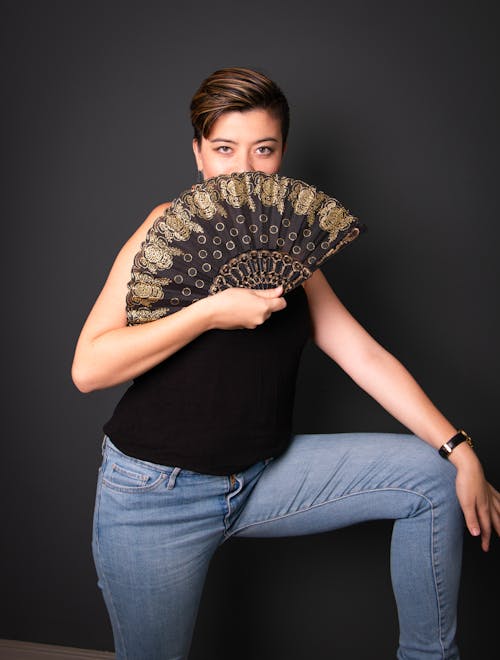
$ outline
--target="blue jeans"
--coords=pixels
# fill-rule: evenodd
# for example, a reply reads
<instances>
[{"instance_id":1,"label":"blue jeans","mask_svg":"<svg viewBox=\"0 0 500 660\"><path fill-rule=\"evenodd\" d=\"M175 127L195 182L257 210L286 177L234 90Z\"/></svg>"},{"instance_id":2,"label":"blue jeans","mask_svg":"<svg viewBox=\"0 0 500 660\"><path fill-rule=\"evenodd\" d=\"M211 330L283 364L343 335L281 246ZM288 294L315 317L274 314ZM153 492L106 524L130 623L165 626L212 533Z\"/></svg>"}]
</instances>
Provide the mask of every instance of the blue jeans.
<instances>
[{"instance_id":1,"label":"blue jeans","mask_svg":"<svg viewBox=\"0 0 500 660\"><path fill-rule=\"evenodd\" d=\"M267 458L236 474L225 476L209 475L174 466L164 466L132 458L122 453L104 436L97 486L92 545L98 580L111 619L117 660L180 660L187 659L205 577L212 556L220 545L233 537L276 537L317 533L375 519L394 519L391 547L391 577L398 613L400 634L397 660L459 659L456 641L456 612L461 567L464 520L455 492L456 468L425 442L411 434L377 433L295 434L286 452L277 458Z\"/></svg>"}]
</instances>

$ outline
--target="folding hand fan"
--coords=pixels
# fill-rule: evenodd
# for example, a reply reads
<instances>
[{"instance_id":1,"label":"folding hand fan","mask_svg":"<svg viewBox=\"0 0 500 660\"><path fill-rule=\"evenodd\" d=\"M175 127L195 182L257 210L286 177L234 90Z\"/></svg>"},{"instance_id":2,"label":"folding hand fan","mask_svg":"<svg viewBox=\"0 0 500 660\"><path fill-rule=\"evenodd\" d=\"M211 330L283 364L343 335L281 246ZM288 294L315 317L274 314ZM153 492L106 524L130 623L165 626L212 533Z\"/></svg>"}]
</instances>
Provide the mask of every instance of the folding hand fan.
<instances>
[{"instance_id":1,"label":"folding hand fan","mask_svg":"<svg viewBox=\"0 0 500 660\"><path fill-rule=\"evenodd\" d=\"M126 300L128 325L148 322L176 312L199 299L230 287L243 287L255 289L267 289L283 284L283 294L288 293L310 277L319 266L366 229L340 202L302 181L275 174L267 175L261 172L244 172L212 177L184 192L153 222L139 251L135 256Z\"/></svg>"}]
</instances>

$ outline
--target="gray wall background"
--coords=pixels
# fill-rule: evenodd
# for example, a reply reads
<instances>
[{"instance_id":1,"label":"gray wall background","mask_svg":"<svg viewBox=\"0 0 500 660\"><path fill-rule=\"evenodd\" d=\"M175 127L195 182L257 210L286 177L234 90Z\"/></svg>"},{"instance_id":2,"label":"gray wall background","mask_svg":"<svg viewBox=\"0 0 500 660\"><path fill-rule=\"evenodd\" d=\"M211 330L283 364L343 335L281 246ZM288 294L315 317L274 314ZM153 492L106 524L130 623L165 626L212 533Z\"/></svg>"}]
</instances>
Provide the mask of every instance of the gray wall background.
<instances>
[{"instance_id":1,"label":"gray wall background","mask_svg":"<svg viewBox=\"0 0 500 660\"><path fill-rule=\"evenodd\" d=\"M3 336L2 607L0 637L112 650L112 636L91 558L91 519L102 436L101 428L126 386L84 395L71 384L70 366L77 337L118 250L155 205L170 200L193 183L196 171L190 145L189 100L202 79L219 67L234 65L259 68L277 81L288 96L292 113L290 141L282 173L311 182L341 200L370 230L323 268L336 292L361 323L407 366L448 419L471 432L490 481L499 485L497 417L499 237L497 201L499 137L498 42L493 2L319 1L278 3L190 2L2 1L2 185L4 308ZM390 521L379 521L315 536L270 540L239 540L220 549L210 566L190 659L247 660L394 657L398 625L389 576ZM403 429L314 345L308 345L300 370L294 422L295 432L396 431ZM488 657L496 638L493 600L498 569L498 538L487 555L467 534L459 612L463 660Z\"/></svg>"}]
</instances>

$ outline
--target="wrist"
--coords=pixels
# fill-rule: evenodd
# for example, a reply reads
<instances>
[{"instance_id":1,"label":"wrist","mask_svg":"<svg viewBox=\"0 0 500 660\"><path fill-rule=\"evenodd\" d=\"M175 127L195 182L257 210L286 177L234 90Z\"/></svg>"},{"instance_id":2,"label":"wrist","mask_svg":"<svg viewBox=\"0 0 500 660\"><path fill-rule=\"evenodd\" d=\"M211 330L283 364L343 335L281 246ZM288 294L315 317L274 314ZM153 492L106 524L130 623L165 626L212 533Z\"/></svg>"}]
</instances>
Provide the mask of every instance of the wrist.
<instances>
[{"instance_id":1,"label":"wrist","mask_svg":"<svg viewBox=\"0 0 500 660\"><path fill-rule=\"evenodd\" d=\"M473 447L473 442L469 435L462 429L460 429L448 440L438 449L438 453L444 458L447 459L452 454L453 450L463 442L467 442L470 447Z\"/></svg>"},{"instance_id":2,"label":"wrist","mask_svg":"<svg viewBox=\"0 0 500 660\"><path fill-rule=\"evenodd\" d=\"M215 316L215 310L212 303L213 303L212 296L210 295L202 298L192 305L193 307L197 307L201 317L201 322L203 326L203 330L206 331L214 329L216 327Z\"/></svg>"},{"instance_id":3,"label":"wrist","mask_svg":"<svg viewBox=\"0 0 500 660\"><path fill-rule=\"evenodd\" d=\"M471 462L472 458L477 458L473 449L473 443L471 438L462 428L455 433L443 444L439 447L438 452L445 460L450 460L457 468Z\"/></svg>"},{"instance_id":4,"label":"wrist","mask_svg":"<svg viewBox=\"0 0 500 660\"><path fill-rule=\"evenodd\" d=\"M460 469L478 462L478 458L473 448L466 442L462 442L462 443L453 449L447 460L454 464L457 469Z\"/></svg>"}]
</instances>

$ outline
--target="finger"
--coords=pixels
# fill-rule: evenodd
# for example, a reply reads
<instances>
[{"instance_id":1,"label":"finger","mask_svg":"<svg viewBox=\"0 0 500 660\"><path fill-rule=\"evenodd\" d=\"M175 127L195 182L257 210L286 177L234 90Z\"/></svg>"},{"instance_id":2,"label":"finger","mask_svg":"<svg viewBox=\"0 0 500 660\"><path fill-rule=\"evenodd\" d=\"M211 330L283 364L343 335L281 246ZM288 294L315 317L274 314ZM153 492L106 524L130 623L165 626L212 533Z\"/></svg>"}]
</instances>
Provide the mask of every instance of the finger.
<instances>
[{"instance_id":1,"label":"finger","mask_svg":"<svg viewBox=\"0 0 500 660\"><path fill-rule=\"evenodd\" d=\"M490 510L493 512L500 513L500 493L497 492L491 485L492 484L488 484L489 489L490 493Z\"/></svg>"},{"instance_id":2,"label":"finger","mask_svg":"<svg viewBox=\"0 0 500 660\"><path fill-rule=\"evenodd\" d=\"M500 537L500 496L490 484L487 484L490 492L490 513L492 526Z\"/></svg>"},{"instance_id":3,"label":"finger","mask_svg":"<svg viewBox=\"0 0 500 660\"><path fill-rule=\"evenodd\" d=\"M488 502L482 502L478 507L478 515L480 524L481 534L481 543L483 551L488 552L491 535L491 524L489 504Z\"/></svg>"},{"instance_id":4,"label":"finger","mask_svg":"<svg viewBox=\"0 0 500 660\"><path fill-rule=\"evenodd\" d=\"M476 514L476 510L474 504L462 504L462 508L464 515L466 525L471 535L475 536L479 536L481 532L478 518Z\"/></svg>"},{"instance_id":5,"label":"finger","mask_svg":"<svg viewBox=\"0 0 500 660\"><path fill-rule=\"evenodd\" d=\"M495 489L492 485L491 483L487 482L487 484L489 488L492 493L498 495L496 496L500 497L500 492Z\"/></svg>"},{"instance_id":6,"label":"finger","mask_svg":"<svg viewBox=\"0 0 500 660\"><path fill-rule=\"evenodd\" d=\"M263 297L272 297L279 296L282 294L283 288L283 284L278 286L271 289L254 289L252 290L254 293Z\"/></svg>"},{"instance_id":7,"label":"finger","mask_svg":"<svg viewBox=\"0 0 500 660\"><path fill-rule=\"evenodd\" d=\"M500 511L500 497L492 496L491 499L492 505L495 509Z\"/></svg>"},{"instance_id":8,"label":"finger","mask_svg":"<svg viewBox=\"0 0 500 660\"><path fill-rule=\"evenodd\" d=\"M491 517L492 525L496 532L499 537L500 535L500 513L497 509L492 509L491 512Z\"/></svg>"},{"instance_id":9,"label":"finger","mask_svg":"<svg viewBox=\"0 0 500 660\"><path fill-rule=\"evenodd\" d=\"M273 311L278 311L283 309L287 307L287 302L284 298L280 297L273 303Z\"/></svg>"},{"instance_id":10,"label":"finger","mask_svg":"<svg viewBox=\"0 0 500 660\"><path fill-rule=\"evenodd\" d=\"M494 503L498 505L499 503L500 505L500 493L497 492L494 488L489 485L490 490L490 494L492 498Z\"/></svg>"}]
</instances>

